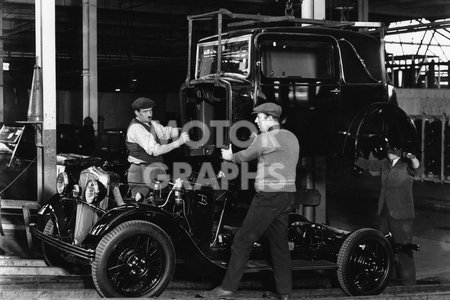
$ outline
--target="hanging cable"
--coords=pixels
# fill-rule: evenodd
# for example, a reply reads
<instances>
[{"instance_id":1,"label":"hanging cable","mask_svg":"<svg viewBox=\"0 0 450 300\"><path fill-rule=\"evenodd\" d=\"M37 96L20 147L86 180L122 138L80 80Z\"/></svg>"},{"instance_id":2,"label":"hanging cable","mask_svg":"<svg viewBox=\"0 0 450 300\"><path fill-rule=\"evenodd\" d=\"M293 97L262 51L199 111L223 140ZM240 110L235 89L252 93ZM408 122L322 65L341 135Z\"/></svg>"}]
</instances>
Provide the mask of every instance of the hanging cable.
<instances>
[{"instance_id":1,"label":"hanging cable","mask_svg":"<svg viewBox=\"0 0 450 300\"><path fill-rule=\"evenodd\" d=\"M18 174L4 189L0 191L0 195L1 197L5 190L6 190L16 181L20 178L25 171L30 167L32 163L36 161L36 157L21 171L22 172Z\"/></svg>"}]
</instances>

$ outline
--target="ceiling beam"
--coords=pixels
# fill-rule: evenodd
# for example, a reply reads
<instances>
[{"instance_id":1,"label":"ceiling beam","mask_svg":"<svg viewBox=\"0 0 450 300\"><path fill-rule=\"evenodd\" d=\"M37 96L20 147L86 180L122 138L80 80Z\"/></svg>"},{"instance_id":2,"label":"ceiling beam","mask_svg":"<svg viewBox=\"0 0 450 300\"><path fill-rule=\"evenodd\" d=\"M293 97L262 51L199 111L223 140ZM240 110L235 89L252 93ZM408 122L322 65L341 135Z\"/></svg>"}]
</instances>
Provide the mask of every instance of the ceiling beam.
<instances>
[{"instance_id":1,"label":"ceiling beam","mask_svg":"<svg viewBox=\"0 0 450 300\"><path fill-rule=\"evenodd\" d=\"M444 29L450 27L450 20L444 20L446 21L441 21L426 23L417 24L397 27L389 28L386 30L386 34L398 34L410 32L415 32L431 30L435 30L440 28Z\"/></svg>"}]
</instances>

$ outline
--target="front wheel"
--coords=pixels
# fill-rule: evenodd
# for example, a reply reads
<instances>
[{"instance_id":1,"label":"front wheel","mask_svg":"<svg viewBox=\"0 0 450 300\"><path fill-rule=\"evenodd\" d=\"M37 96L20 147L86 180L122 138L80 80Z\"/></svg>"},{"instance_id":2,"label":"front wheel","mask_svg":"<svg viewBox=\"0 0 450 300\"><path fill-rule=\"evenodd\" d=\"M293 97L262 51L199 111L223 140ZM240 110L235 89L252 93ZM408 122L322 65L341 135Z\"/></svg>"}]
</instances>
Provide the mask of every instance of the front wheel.
<instances>
[{"instance_id":1,"label":"front wheel","mask_svg":"<svg viewBox=\"0 0 450 300\"><path fill-rule=\"evenodd\" d=\"M390 280L393 268L393 253L392 248L388 240L378 231L374 229L364 228L351 233L346 239L339 250L337 262L339 266L337 272L339 282L343 290L349 295L357 296L358 295L375 295L381 293L385 288Z\"/></svg>"},{"instance_id":2,"label":"front wheel","mask_svg":"<svg viewBox=\"0 0 450 300\"><path fill-rule=\"evenodd\" d=\"M164 290L172 278L175 266L175 252L174 247L169 237L161 228L154 224L146 221L138 220L134 220L125 222L119 225L101 239L97 246L95 259L92 265L92 277L97 290L102 297L151 297L160 295Z\"/></svg>"}]
</instances>

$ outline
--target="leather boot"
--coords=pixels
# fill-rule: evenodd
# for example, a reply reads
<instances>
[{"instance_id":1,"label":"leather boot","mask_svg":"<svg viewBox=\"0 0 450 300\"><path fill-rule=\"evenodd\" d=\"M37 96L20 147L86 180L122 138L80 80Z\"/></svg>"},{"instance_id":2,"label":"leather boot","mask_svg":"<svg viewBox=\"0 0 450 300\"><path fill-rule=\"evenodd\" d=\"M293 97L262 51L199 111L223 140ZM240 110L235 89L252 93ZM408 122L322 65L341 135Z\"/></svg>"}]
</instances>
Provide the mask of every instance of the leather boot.
<instances>
[{"instance_id":1,"label":"leather boot","mask_svg":"<svg viewBox=\"0 0 450 300\"><path fill-rule=\"evenodd\" d=\"M218 286L212 290L201 293L200 296L204 298L211 299L232 299L234 295L234 292L232 291L226 290L220 286Z\"/></svg>"}]
</instances>

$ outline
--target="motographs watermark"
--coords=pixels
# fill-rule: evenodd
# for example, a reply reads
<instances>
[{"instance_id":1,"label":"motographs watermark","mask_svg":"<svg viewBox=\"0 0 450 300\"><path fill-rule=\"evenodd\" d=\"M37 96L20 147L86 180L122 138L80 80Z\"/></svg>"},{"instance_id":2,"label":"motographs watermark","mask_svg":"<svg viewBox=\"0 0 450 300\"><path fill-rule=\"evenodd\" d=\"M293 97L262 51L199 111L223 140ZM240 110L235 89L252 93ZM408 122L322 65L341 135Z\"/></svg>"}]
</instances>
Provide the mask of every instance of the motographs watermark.
<instances>
[{"instance_id":1,"label":"motographs watermark","mask_svg":"<svg viewBox=\"0 0 450 300\"><path fill-rule=\"evenodd\" d=\"M212 120L207 123L198 120L194 120L186 123L182 128L182 132L190 132L197 131L196 137L199 140L195 140L190 134L191 140L186 143L188 147L195 148L212 142L216 148L221 148L226 146L226 134L229 138L229 142L239 148L247 148L252 142L255 137L258 130L255 124L247 120L241 120L236 122L230 126L230 121L226 120ZM268 136L261 142L272 144L276 147L279 145L274 136ZM240 139L237 133L241 133L244 131L250 133L249 138L245 140ZM176 127L176 121L169 121L168 126Z\"/></svg>"},{"instance_id":2,"label":"motographs watermark","mask_svg":"<svg viewBox=\"0 0 450 300\"><path fill-rule=\"evenodd\" d=\"M165 188L171 181L178 178L182 180L184 189L190 189L197 190L207 186L217 190L227 190L231 180L240 179L240 188L243 190L248 190L252 181L257 178L257 172L251 171L249 163L245 162L239 165L229 162L223 161L220 166L220 170L217 175L211 162L203 162L200 167L199 171L194 172L191 165L185 162L174 162L172 165L172 176L166 172L169 168L165 163L152 163L145 167L143 172L144 182L148 187L154 187L156 182L158 182L158 188ZM280 189L286 180L283 174L278 171L286 167L280 163L276 163L265 167L266 174L277 180L266 183L270 188L274 190Z\"/></svg>"},{"instance_id":3,"label":"motographs watermark","mask_svg":"<svg viewBox=\"0 0 450 300\"><path fill-rule=\"evenodd\" d=\"M239 165L224 160L220 165L220 175L217 175L211 162L203 162L198 170L193 170L191 165L185 162L174 162L170 168L172 175L167 174L168 166L162 163L154 163L147 166L144 171L144 181L149 187L153 187L156 179L160 187L164 187L168 185L171 180L179 178L183 180L184 187L188 189L199 189L205 186L209 186L215 189L225 190L229 188L229 184L231 180L240 179L240 185L241 189L246 190L250 188L250 184L257 176L257 172L251 171L249 162L244 162ZM213 143L216 148L221 148L228 147L225 136L228 130L229 142L241 149L247 148L253 142L256 137L257 128L254 123L244 120L236 122L231 126L229 121L225 120L211 120L208 124L195 120L187 123L183 126L182 131L187 132L194 130L200 131L198 140L191 140L186 143L187 147L196 148L200 146ZM278 163L265 167L265 172L273 178L277 179L278 181L267 183L271 188L275 189L286 179L279 171L286 167ZM275 135L265 135L261 137L261 145L264 147L276 148L281 146L278 142ZM241 140L238 136L239 130L247 130L249 137L247 140ZM176 121L171 121L167 124L170 126L176 125Z\"/></svg>"}]
</instances>

